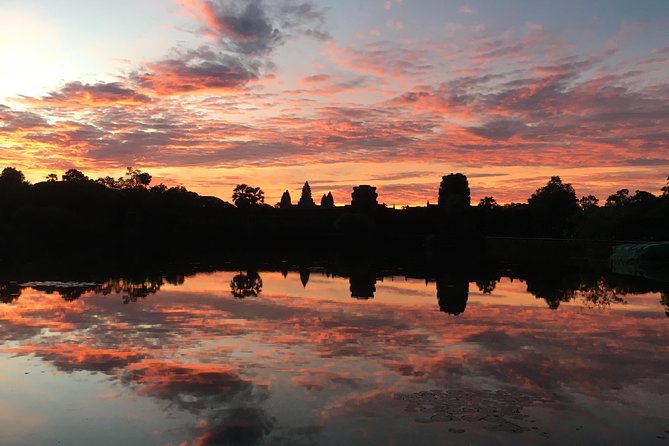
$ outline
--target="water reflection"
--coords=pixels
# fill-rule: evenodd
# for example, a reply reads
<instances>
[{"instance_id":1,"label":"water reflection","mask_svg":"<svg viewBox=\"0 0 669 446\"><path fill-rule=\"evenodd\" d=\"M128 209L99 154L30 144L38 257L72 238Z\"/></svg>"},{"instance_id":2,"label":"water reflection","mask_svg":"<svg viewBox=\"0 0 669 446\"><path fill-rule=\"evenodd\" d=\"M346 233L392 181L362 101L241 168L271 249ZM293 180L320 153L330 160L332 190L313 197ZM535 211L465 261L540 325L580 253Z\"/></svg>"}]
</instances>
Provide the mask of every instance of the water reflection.
<instances>
[{"instance_id":1,"label":"water reflection","mask_svg":"<svg viewBox=\"0 0 669 446\"><path fill-rule=\"evenodd\" d=\"M12 282L0 283L0 290L8 290L11 294L11 300L5 302L10 302L20 297L22 290L30 288L48 294L58 293L66 301L74 301L86 294L97 293L104 295L120 295L125 304L139 300L158 292L165 283L180 285L184 283L184 277L165 277L161 275L154 275L150 277L128 277L108 279L101 283L64 281L27 281L22 283Z\"/></svg>"},{"instance_id":2,"label":"water reflection","mask_svg":"<svg viewBox=\"0 0 669 446\"><path fill-rule=\"evenodd\" d=\"M460 274L450 274L444 273L438 277L436 281L437 297L440 311L457 316L465 311L467 303L469 291L469 283L465 276Z\"/></svg>"},{"instance_id":3,"label":"water reflection","mask_svg":"<svg viewBox=\"0 0 669 446\"><path fill-rule=\"evenodd\" d=\"M244 273L240 273L235 275L230 282L230 286L233 297L241 299L252 296L257 297L262 290L262 280L256 271L251 270Z\"/></svg>"},{"instance_id":4,"label":"water reflection","mask_svg":"<svg viewBox=\"0 0 669 446\"><path fill-rule=\"evenodd\" d=\"M107 444L118 435L128 435L126 443L203 445L224 444L383 444L486 443L513 444L551 439L558 444L581 434L588 443L605 443L608 435L630 445L662 434L667 425L667 326L661 305L667 306L667 284L602 273L573 273L561 278L532 270L469 271L450 267L421 273L389 271L367 265L349 269L337 267L245 269L193 275L140 274L104 280L54 281L2 281L0 288L11 304L0 306L0 334L3 338L0 398L13 412L39 414L40 422L24 428L20 423L5 423L0 438L2 444L37 444L41 438L62 439L64 428L74 436L81 428L58 407L75 407L79 414L95 412L114 432ZM105 444L105 437L82 435L63 444ZM0 420L7 421L6 411L0 404Z\"/></svg>"},{"instance_id":5,"label":"water reflection","mask_svg":"<svg viewBox=\"0 0 669 446\"><path fill-rule=\"evenodd\" d=\"M301 266L299 270L300 277L300 281L305 289L307 285L309 280L310 274L310 270L309 268L305 266Z\"/></svg>"},{"instance_id":6,"label":"water reflection","mask_svg":"<svg viewBox=\"0 0 669 446\"><path fill-rule=\"evenodd\" d=\"M549 309L558 309L561 303L576 301L590 307L605 307L626 303L624 296L628 294L660 293L660 301L669 317L669 281L665 282L598 271L579 271L566 269L544 268L511 271L503 270L480 269L469 271L460 269L446 268L435 273L430 271L407 274L411 278L424 279L426 283L436 282L436 301L441 312L456 316L466 312L470 283L474 283L480 293L493 295L499 282L504 279L517 280L526 284L526 291L535 298L544 300ZM188 275L173 273L169 274L151 273L103 279L101 282L81 281L42 281L36 280L24 281L0 280L0 302L10 304L20 298L23 290L29 288L48 294L56 293L67 301L73 301L87 294L120 295L124 304L135 302L159 291L166 284L176 286L183 285ZM363 300L374 298L377 280L382 279L385 274L368 264L358 265L352 267L318 268L327 277L348 277L350 297ZM234 298L257 297L262 292L263 282L261 276L256 269L252 268L234 275L230 281L230 292ZM301 285L306 289L309 282L312 269L306 266L297 268ZM283 264L279 269L284 278L288 276L289 268ZM385 271L386 277L393 277L394 271Z\"/></svg>"},{"instance_id":7,"label":"water reflection","mask_svg":"<svg viewBox=\"0 0 669 446\"><path fill-rule=\"evenodd\" d=\"M349 280L349 289L352 297L358 299L369 299L373 298L376 291L376 276L371 270L357 270L356 271L352 271Z\"/></svg>"},{"instance_id":8,"label":"water reflection","mask_svg":"<svg viewBox=\"0 0 669 446\"><path fill-rule=\"evenodd\" d=\"M484 276L479 278L475 282L477 287L481 293L486 294L492 294L494 291L501 277L494 277Z\"/></svg>"},{"instance_id":9,"label":"water reflection","mask_svg":"<svg viewBox=\"0 0 669 446\"><path fill-rule=\"evenodd\" d=\"M167 402L170 406L197 415L201 420L195 428L197 438L192 444L209 445L230 444L249 445L256 444L272 431L275 421L261 406L269 396L269 388L256 385L251 381L243 378L234 370L214 365L179 364L159 361L141 361L128 366L128 371L121 376L121 381L126 385L136 388L138 394Z\"/></svg>"},{"instance_id":10,"label":"water reflection","mask_svg":"<svg viewBox=\"0 0 669 446\"><path fill-rule=\"evenodd\" d=\"M576 297L577 292L581 287L580 275L573 271L566 271L561 274L554 274L550 269L543 269L538 271L534 271L527 276L527 291L538 298L544 299L550 309L557 309L562 302L568 302L572 300Z\"/></svg>"},{"instance_id":11,"label":"water reflection","mask_svg":"<svg viewBox=\"0 0 669 446\"><path fill-rule=\"evenodd\" d=\"M22 288L18 283L14 282L7 282L5 283L0 283L0 301L4 303L11 303L20 297Z\"/></svg>"}]
</instances>

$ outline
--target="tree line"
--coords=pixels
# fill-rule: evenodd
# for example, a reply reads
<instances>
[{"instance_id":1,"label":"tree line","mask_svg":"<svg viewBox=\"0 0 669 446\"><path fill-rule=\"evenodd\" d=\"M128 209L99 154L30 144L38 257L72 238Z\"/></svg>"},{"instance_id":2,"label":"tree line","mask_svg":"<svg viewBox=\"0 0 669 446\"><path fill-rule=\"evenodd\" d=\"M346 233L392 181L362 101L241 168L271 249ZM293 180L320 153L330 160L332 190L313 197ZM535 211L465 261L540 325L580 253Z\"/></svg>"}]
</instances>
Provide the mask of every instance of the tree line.
<instances>
[{"instance_id":1,"label":"tree line","mask_svg":"<svg viewBox=\"0 0 669 446\"><path fill-rule=\"evenodd\" d=\"M573 237L603 239L633 239L665 240L669 239L669 176L666 185L662 187L660 196L646 191L638 190L631 194L628 188L621 189L607 197L603 204L593 195L578 197L572 185L561 180L559 176L552 176L546 185L538 189L528 198L527 203L514 203L499 205L493 197L483 197L477 206L482 229L489 233L521 235L541 235L559 237Z\"/></svg>"},{"instance_id":2,"label":"tree line","mask_svg":"<svg viewBox=\"0 0 669 446\"><path fill-rule=\"evenodd\" d=\"M392 209L378 203L376 187L362 184L353 188L350 204L336 206L331 193L324 194L317 206L308 182L304 183L299 200L294 204L288 190L274 206L267 205L262 188L245 184L238 184L232 192L232 204L215 197L201 196L181 186L152 185L152 175L130 167L123 176L92 179L79 170L69 169L62 175L48 174L45 181L30 185L20 170L8 166L0 174L0 230L5 236L0 242L0 249L7 253L28 247L44 251L75 254L85 248L107 246L112 256L129 249L129 255L142 256L142 250L121 247L134 244L151 246L153 250L192 251L196 256L204 250L221 251L260 249L278 253L299 249L326 249L362 243L388 244L397 250L419 248L436 243L467 243L482 236L576 238L614 240L669 240L669 177L659 196L646 191L621 189L601 202L592 195L578 197L572 185L562 181L559 176L552 177L523 203L499 204L493 196L486 196L472 207L468 178L460 172L442 176L436 205L398 209Z\"/></svg>"}]
</instances>

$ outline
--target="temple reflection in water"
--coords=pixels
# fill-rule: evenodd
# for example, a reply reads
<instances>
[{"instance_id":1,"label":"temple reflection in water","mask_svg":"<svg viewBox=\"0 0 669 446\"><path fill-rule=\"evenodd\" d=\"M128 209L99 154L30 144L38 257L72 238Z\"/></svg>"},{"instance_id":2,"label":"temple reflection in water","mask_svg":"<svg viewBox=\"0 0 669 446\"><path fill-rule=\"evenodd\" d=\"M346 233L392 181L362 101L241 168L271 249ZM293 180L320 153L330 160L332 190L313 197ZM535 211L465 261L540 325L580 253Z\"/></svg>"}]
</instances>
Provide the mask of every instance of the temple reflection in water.
<instances>
[{"instance_id":1,"label":"temple reflection in water","mask_svg":"<svg viewBox=\"0 0 669 446\"><path fill-rule=\"evenodd\" d=\"M509 444L544 441L547 436L560 445L581 431L598 442L613 433L625 444L639 443L639 431L662 437L666 424L664 381L669 359L665 354L668 283L598 272L553 270L501 270L439 267L433 270L387 269L367 260L353 264L297 267L241 265L229 268L117 275L94 274L75 278L30 274L0 280L0 330L3 335L0 398L13 409L0 413L1 420L9 420L12 413L41 423L5 422L0 437L1 444L43 444L45 438L64 444L110 444L100 434L111 430L129 444L165 445L262 444L361 444L360 432L365 432L364 444L420 444L449 443L454 438ZM90 414L85 428L70 414L74 412ZM625 428L631 421L641 428L633 431Z\"/></svg>"},{"instance_id":2,"label":"temple reflection in water","mask_svg":"<svg viewBox=\"0 0 669 446\"><path fill-rule=\"evenodd\" d=\"M457 316L465 311L467 304L469 289L469 283L465 276L452 274L443 274L438 277L436 281L437 299L440 311Z\"/></svg>"},{"instance_id":3,"label":"temple reflection in water","mask_svg":"<svg viewBox=\"0 0 669 446\"><path fill-rule=\"evenodd\" d=\"M625 303L624 295L632 293L659 293L659 300L669 314L669 282L609 274L589 273L582 271L541 269L498 273L493 270L466 271L461 269L443 269L435 273L413 274L407 277L425 280L426 284L435 283L436 302L441 312L456 316L464 313L467 307L471 284L483 295L492 295L500 281L505 278L523 283L528 294L545 301L548 308L557 310L562 303L578 300L589 306L602 307ZM77 281L0 280L0 302L11 303L19 300L24 289L30 288L48 294L56 293L67 301L72 301L92 292L107 295L118 294L126 304L159 292L163 285L180 286L187 280L187 275L174 273L165 275L157 273L146 273L124 277L108 278ZM377 291L377 281L383 280L384 274L370 266L363 263L351 267L330 269L322 267L312 268L303 265L294 270L299 276L300 283L305 290L310 290L309 281L314 273L330 277L343 277L348 279L350 297L363 300L374 298ZM259 272L254 268L239 271L230 279L229 286L231 295L236 298L257 297L263 292L263 281ZM283 277L288 277L290 268L281 265L280 270ZM386 277L397 277L387 271Z\"/></svg>"}]
</instances>

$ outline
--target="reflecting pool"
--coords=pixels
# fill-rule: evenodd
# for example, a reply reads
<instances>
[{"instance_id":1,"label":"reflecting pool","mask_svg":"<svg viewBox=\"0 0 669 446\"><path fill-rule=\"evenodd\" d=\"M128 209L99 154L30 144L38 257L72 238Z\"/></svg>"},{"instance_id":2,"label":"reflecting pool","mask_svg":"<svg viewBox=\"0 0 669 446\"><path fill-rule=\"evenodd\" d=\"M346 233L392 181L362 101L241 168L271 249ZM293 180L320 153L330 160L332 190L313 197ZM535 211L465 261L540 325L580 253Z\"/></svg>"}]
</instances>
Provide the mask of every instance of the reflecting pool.
<instances>
[{"instance_id":1,"label":"reflecting pool","mask_svg":"<svg viewBox=\"0 0 669 446\"><path fill-rule=\"evenodd\" d=\"M382 444L667 444L669 436L669 320L667 312L669 284L593 277L571 281L565 274L519 276L511 272L473 277L452 273L419 278L365 271L336 276L323 269L305 267L282 271L260 270L215 271L187 276L116 278L105 280L8 280L0 283L0 329L4 341L0 350L0 445L62 444L66 445L115 444L170 445L267 444L305 445Z\"/></svg>"}]
</instances>

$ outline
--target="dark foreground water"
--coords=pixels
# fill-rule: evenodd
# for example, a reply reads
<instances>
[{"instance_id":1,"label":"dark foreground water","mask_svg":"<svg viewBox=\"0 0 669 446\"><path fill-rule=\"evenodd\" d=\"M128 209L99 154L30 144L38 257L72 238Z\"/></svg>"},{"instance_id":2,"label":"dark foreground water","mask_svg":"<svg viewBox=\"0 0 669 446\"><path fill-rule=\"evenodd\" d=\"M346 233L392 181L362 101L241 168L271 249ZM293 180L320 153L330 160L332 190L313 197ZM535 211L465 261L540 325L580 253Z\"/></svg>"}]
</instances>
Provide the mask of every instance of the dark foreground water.
<instances>
[{"instance_id":1,"label":"dark foreground water","mask_svg":"<svg viewBox=\"0 0 669 446\"><path fill-rule=\"evenodd\" d=\"M306 445L557 444L669 444L669 318L665 315L667 296L659 292L627 293L597 281L578 289L560 289L560 280L540 284L514 279L468 281L450 277L437 282L399 277L329 277L315 269L287 273L225 271L150 281L116 279L101 283L51 282L6 282L0 285L3 302L0 306L0 445L173 445L264 444Z\"/></svg>"}]
</instances>

